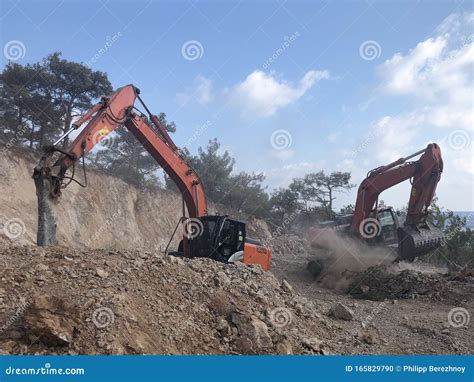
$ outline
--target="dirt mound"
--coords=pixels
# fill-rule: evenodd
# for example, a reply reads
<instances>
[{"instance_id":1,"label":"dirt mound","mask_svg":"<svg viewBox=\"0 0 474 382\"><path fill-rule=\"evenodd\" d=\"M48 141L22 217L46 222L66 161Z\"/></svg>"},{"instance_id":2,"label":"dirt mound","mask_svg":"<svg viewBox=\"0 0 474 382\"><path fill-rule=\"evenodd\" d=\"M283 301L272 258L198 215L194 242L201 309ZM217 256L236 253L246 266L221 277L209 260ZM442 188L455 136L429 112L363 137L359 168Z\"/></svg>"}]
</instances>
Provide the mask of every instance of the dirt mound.
<instances>
[{"instance_id":1,"label":"dirt mound","mask_svg":"<svg viewBox=\"0 0 474 382\"><path fill-rule=\"evenodd\" d=\"M318 305L294 294L287 284L279 282L271 273L262 271L260 267L241 265L226 265L207 259L190 260L167 256L152 252L105 250L73 250L61 247L42 248L10 246L0 251L0 260L4 269L0 294L0 348L11 354L231 354L308 354L324 352L337 352L331 341L336 329L320 315Z\"/></svg>"},{"instance_id":2,"label":"dirt mound","mask_svg":"<svg viewBox=\"0 0 474 382\"><path fill-rule=\"evenodd\" d=\"M407 269L400 269L396 265L386 266L383 265L371 267L364 271L357 274L353 277L352 282L348 288L348 293L354 297L360 299L366 299L380 301L387 299L403 299L422 298L434 301L443 301L455 303L463 302L471 298L474 291L474 279L463 278L463 282L459 281L451 275L436 273L424 272L419 270Z\"/></svg>"}]
</instances>

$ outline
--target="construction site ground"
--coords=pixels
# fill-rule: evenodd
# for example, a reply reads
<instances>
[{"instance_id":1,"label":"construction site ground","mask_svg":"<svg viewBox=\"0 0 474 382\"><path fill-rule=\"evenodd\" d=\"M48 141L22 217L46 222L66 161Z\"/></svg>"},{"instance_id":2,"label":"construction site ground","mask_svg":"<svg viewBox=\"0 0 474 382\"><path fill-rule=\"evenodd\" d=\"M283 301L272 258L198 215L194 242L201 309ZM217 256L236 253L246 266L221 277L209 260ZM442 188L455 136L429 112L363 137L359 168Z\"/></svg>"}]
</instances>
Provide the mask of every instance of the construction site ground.
<instances>
[{"instance_id":1,"label":"construction site ground","mask_svg":"<svg viewBox=\"0 0 474 382\"><path fill-rule=\"evenodd\" d=\"M473 332L468 326L454 327L448 322L448 314L453 308L463 307L469 311L473 309L472 296L474 285L472 279L446 282L446 299L435 295L417 295L407 298L377 301L354 298L346 293L325 288L314 281L302 264L291 264L276 260L273 272L263 272L259 267L221 264L208 259L188 260L145 251L93 250L68 249L64 247L42 248L31 246L18 247L4 241L0 254L3 271L0 292L0 349L7 354L465 354L470 353L474 342ZM349 317L335 316L330 311L340 304L349 312ZM418 279L432 276L418 273Z\"/></svg>"},{"instance_id":2,"label":"construction site ground","mask_svg":"<svg viewBox=\"0 0 474 382\"><path fill-rule=\"evenodd\" d=\"M21 152L1 152L0 157L0 229L0 350L2 354L362 354L470 354L474 346L474 337L470 315L474 310L474 280L471 273L445 275L446 270L428 267L418 263L394 265L371 261L355 271L354 264L344 259L323 281L317 282L306 269L307 262L317 254L301 237L271 234L272 230L262 221L251 217L237 216L248 221L250 236L263 240L273 248L273 264L271 272L263 272L258 266L228 265L205 259L183 259L164 255L162 251L179 217L180 198L169 192L153 193L137 189L116 178L90 172L88 189L72 186L65 191L58 209L58 247L39 247L35 246L36 222L36 199L31 173L37 158Z\"/></svg>"}]
</instances>

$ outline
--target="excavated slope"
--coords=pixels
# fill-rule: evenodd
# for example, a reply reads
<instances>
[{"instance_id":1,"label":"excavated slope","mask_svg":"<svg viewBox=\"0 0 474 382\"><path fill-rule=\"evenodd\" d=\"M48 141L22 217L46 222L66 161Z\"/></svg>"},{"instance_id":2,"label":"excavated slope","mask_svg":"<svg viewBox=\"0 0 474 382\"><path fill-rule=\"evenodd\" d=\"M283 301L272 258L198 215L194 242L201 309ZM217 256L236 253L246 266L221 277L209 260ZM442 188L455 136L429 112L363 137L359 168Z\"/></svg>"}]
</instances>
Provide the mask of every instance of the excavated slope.
<instances>
[{"instance_id":1,"label":"excavated slope","mask_svg":"<svg viewBox=\"0 0 474 382\"><path fill-rule=\"evenodd\" d=\"M164 250L181 214L181 197L172 191L150 191L138 189L118 178L94 171L87 171L88 187L83 188L73 182L64 192L56 208L58 226L57 231L59 244L75 248L103 248ZM18 229L22 231L22 235L13 234L17 243L32 244L36 242L37 219L37 204L32 174L34 166L38 163L39 157L28 152L16 149L17 150L0 150L0 224L14 223L11 228L14 231ZM249 234L264 240L270 233L264 222L249 218ZM216 212L216 208L210 204L209 209L210 213ZM80 173L78 180L82 180Z\"/></svg>"}]
</instances>

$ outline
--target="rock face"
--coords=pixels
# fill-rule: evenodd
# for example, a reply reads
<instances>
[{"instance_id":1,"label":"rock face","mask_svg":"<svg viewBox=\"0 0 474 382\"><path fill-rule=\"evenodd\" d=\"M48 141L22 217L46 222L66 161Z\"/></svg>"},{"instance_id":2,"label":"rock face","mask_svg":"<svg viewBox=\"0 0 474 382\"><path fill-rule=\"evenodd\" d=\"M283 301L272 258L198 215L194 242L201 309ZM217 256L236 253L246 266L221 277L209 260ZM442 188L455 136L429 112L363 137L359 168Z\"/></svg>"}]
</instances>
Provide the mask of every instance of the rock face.
<instances>
[{"instance_id":1,"label":"rock face","mask_svg":"<svg viewBox=\"0 0 474 382\"><path fill-rule=\"evenodd\" d=\"M6 149L2 146L0 154L0 224L11 219L18 219L22 220L21 235L16 238L16 242L32 244L38 242L44 245L55 244L56 239L59 244L77 248L115 248L133 250L138 248L150 250L157 250L166 246L181 214L181 194L162 190L152 191L138 188L126 183L120 179L91 169L87 170L88 185L86 189L82 188L74 182L64 190L58 203L53 202L48 198L49 188L47 177L36 177L37 190L32 177L33 171L40 159L38 155L21 149ZM249 236L263 240L269 234L267 225L262 221L257 221L246 216L209 203L209 214L214 213L217 209L222 213L250 223L247 228ZM175 235L175 240L170 248L176 248L179 241L179 235ZM38 202L40 207L38 232ZM55 220L58 227L56 232Z\"/></svg>"},{"instance_id":2,"label":"rock face","mask_svg":"<svg viewBox=\"0 0 474 382\"><path fill-rule=\"evenodd\" d=\"M26 332L32 341L36 339L48 346L58 346L70 344L73 338L73 332L76 325L75 321L79 315L77 311L71 304L60 298L53 296L41 296L37 295L33 297L24 314L24 320L26 327Z\"/></svg>"},{"instance_id":3,"label":"rock face","mask_svg":"<svg viewBox=\"0 0 474 382\"><path fill-rule=\"evenodd\" d=\"M330 310L328 314L333 317L339 319L349 321L353 319L353 315L354 315L353 311L341 303L336 303L338 304L333 305Z\"/></svg>"},{"instance_id":4,"label":"rock face","mask_svg":"<svg viewBox=\"0 0 474 382\"><path fill-rule=\"evenodd\" d=\"M315 337L311 337L313 338L304 339L303 344L314 351L319 353L321 350L322 341Z\"/></svg>"}]
</instances>

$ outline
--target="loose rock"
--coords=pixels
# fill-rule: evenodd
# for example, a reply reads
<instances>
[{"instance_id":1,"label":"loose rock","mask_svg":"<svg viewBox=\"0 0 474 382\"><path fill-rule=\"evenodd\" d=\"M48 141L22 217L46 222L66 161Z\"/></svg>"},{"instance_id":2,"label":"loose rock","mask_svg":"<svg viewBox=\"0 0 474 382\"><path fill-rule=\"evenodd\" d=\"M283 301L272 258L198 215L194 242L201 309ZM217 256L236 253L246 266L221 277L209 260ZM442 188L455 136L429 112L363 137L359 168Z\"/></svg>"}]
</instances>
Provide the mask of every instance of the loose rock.
<instances>
[{"instance_id":1,"label":"loose rock","mask_svg":"<svg viewBox=\"0 0 474 382\"><path fill-rule=\"evenodd\" d=\"M329 316L331 316L335 318L344 320L349 321L353 319L354 314L352 310L341 303L337 303L336 305L333 305L329 312Z\"/></svg>"}]
</instances>

